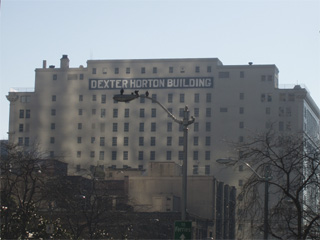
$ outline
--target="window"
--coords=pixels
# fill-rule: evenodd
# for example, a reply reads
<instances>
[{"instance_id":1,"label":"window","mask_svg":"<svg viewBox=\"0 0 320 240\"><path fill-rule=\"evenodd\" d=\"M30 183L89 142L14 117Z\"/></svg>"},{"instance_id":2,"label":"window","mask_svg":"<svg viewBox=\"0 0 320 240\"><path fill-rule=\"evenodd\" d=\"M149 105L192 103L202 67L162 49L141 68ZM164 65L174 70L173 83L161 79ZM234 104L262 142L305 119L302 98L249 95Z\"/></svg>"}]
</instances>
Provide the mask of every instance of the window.
<instances>
[{"instance_id":1,"label":"window","mask_svg":"<svg viewBox=\"0 0 320 240\"><path fill-rule=\"evenodd\" d=\"M265 81L266 80L266 76L265 75L261 75L261 81Z\"/></svg>"},{"instance_id":2,"label":"window","mask_svg":"<svg viewBox=\"0 0 320 240\"><path fill-rule=\"evenodd\" d=\"M95 157L95 152L94 151L90 151L90 157L93 158Z\"/></svg>"},{"instance_id":3,"label":"window","mask_svg":"<svg viewBox=\"0 0 320 240\"><path fill-rule=\"evenodd\" d=\"M105 118L106 116L106 109L101 109L101 115L100 113L101 118Z\"/></svg>"},{"instance_id":4,"label":"window","mask_svg":"<svg viewBox=\"0 0 320 240\"><path fill-rule=\"evenodd\" d=\"M199 160L199 152L197 151L193 151L193 160Z\"/></svg>"},{"instance_id":5,"label":"window","mask_svg":"<svg viewBox=\"0 0 320 240\"><path fill-rule=\"evenodd\" d=\"M96 109L92 109L92 115L96 115Z\"/></svg>"},{"instance_id":6,"label":"window","mask_svg":"<svg viewBox=\"0 0 320 240\"><path fill-rule=\"evenodd\" d=\"M193 126L194 124L194 132L198 132L199 130L199 122L194 122Z\"/></svg>"},{"instance_id":7,"label":"window","mask_svg":"<svg viewBox=\"0 0 320 240\"><path fill-rule=\"evenodd\" d=\"M104 94L102 95L101 96L101 103L106 103L106 95Z\"/></svg>"},{"instance_id":8,"label":"window","mask_svg":"<svg viewBox=\"0 0 320 240\"><path fill-rule=\"evenodd\" d=\"M244 128L244 122L239 122L239 128Z\"/></svg>"},{"instance_id":9,"label":"window","mask_svg":"<svg viewBox=\"0 0 320 240\"><path fill-rule=\"evenodd\" d=\"M145 103L145 98L140 98L140 103Z\"/></svg>"},{"instance_id":10,"label":"window","mask_svg":"<svg viewBox=\"0 0 320 240\"><path fill-rule=\"evenodd\" d=\"M127 122L125 123L124 124L124 132L129 132L129 123Z\"/></svg>"},{"instance_id":11,"label":"window","mask_svg":"<svg viewBox=\"0 0 320 240\"><path fill-rule=\"evenodd\" d=\"M244 109L245 108L241 107L239 109L239 114L244 114Z\"/></svg>"},{"instance_id":12,"label":"window","mask_svg":"<svg viewBox=\"0 0 320 240\"><path fill-rule=\"evenodd\" d=\"M139 137L139 146L144 146L144 137Z\"/></svg>"},{"instance_id":13,"label":"window","mask_svg":"<svg viewBox=\"0 0 320 240\"><path fill-rule=\"evenodd\" d=\"M51 109L51 116L55 116L56 114L56 109Z\"/></svg>"},{"instance_id":14,"label":"window","mask_svg":"<svg viewBox=\"0 0 320 240\"><path fill-rule=\"evenodd\" d=\"M198 165L193 165L193 174L196 175L198 174Z\"/></svg>"},{"instance_id":15,"label":"window","mask_svg":"<svg viewBox=\"0 0 320 240\"><path fill-rule=\"evenodd\" d=\"M24 138L20 137L18 139L18 146L23 146L23 139Z\"/></svg>"},{"instance_id":16,"label":"window","mask_svg":"<svg viewBox=\"0 0 320 240\"><path fill-rule=\"evenodd\" d=\"M212 67L211 66L207 66L207 70L208 74L210 72L212 72Z\"/></svg>"},{"instance_id":17,"label":"window","mask_svg":"<svg viewBox=\"0 0 320 240\"><path fill-rule=\"evenodd\" d=\"M50 137L50 144L54 144L55 142L55 138L54 137Z\"/></svg>"},{"instance_id":18,"label":"window","mask_svg":"<svg viewBox=\"0 0 320 240\"><path fill-rule=\"evenodd\" d=\"M210 165L205 165L205 175L210 175Z\"/></svg>"},{"instance_id":19,"label":"window","mask_svg":"<svg viewBox=\"0 0 320 240\"><path fill-rule=\"evenodd\" d=\"M155 132L156 130L156 124L157 123L153 122L151 124L151 132Z\"/></svg>"},{"instance_id":20,"label":"window","mask_svg":"<svg viewBox=\"0 0 320 240\"><path fill-rule=\"evenodd\" d=\"M210 136L206 136L205 140L205 144L206 146L210 146L211 144L211 137Z\"/></svg>"},{"instance_id":21,"label":"window","mask_svg":"<svg viewBox=\"0 0 320 240\"><path fill-rule=\"evenodd\" d=\"M211 131L211 122L206 122L206 131L209 132Z\"/></svg>"},{"instance_id":22,"label":"window","mask_svg":"<svg viewBox=\"0 0 320 240\"><path fill-rule=\"evenodd\" d=\"M79 116L83 115L83 110L82 109L78 109L78 114Z\"/></svg>"},{"instance_id":23,"label":"window","mask_svg":"<svg viewBox=\"0 0 320 240\"><path fill-rule=\"evenodd\" d=\"M144 74L146 73L146 71L145 67L142 67L141 69L141 73Z\"/></svg>"},{"instance_id":24,"label":"window","mask_svg":"<svg viewBox=\"0 0 320 240\"><path fill-rule=\"evenodd\" d=\"M91 143L93 144L95 141L95 137L91 137Z\"/></svg>"},{"instance_id":25,"label":"window","mask_svg":"<svg viewBox=\"0 0 320 240\"><path fill-rule=\"evenodd\" d=\"M112 160L117 160L117 151L112 151Z\"/></svg>"},{"instance_id":26,"label":"window","mask_svg":"<svg viewBox=\"0 0 320 240\"><path fill-rule=\"evenodd\" d=\"M200 72L200 67L198 66L195 67L195 72L198 73Z\"/></svg>"},{"instance_id":27,"label":"window","mask_svg":"<svg viewBox=\"0 0 320 240\"><path fill-rule=\"evenodd\" d=\"M156 144L156 138L155 137L151 137L150 140L150 144L151 146L155 146Z\"/></svg>"},{"instance_id":28,"label":"window","mask_svg":"<svg viewBox=\"0 0 320 240\"><path fill-rule=\"evenodd\" d=\"M167 138L167 146L172 146L172 137L170 136L168 137Z\"/></svg>"},{"instance_id":29,"label":"window","mask_svg":"<svg viewBox=\"0 0 320 240\"><path fill-rule=\"evenodd\" d=\"M117 66L114 70L115 75L116 74L119 74L119 68Z\"/></svg>"},{"instance_id":30,"label":"window","mask_svg":"<svg viewBox=\"0 0 320 240\"><path fill-rule=\"evenodd\" d=\"M195 117L199 117L199 108L194 108L194 115Z\"/></svg>"},{"instance_id":31,"label":"window","mask_svg":"<svg viewBox=\"0 0 320 240\"><path fill-rule=\"evenodd\" d=\"M184 144L184 137L179 137L179 141L178 145L181 146L185 145Z\"/></svg>"},{"instance_id":32,"label":"window","mask_svg":"<svg viewBox=\"0 0 320 240\"><path fill-rule=\"evenodd\" d=\"M130 74L130 68L128 66L126 69L126 74Z\"/></svg>"},{"instance_id":33,"label":"window","mask_svg":"<svg viewBox=\"0 0 320 240\"><path fill-rule=\"evenodd\" d=\"M130 109L126 108L124 113L124 117L127 118L129 118L129 115Z\"/></svg>"},{"instance_id":34,"label":"window","mask_svg":"<svg viewBox=\"0 0 320 240\"><path fill-rule=\"evenodd\" d=\"M123 160L128 160L128 151L123 151Z\"/></svg>"},{"instance_id":35,"label":"window","mask_svg":"<svg viewBox=\"0 0 320 240\"><path fill-rule=\"evenodd\" d=\"M84 79L84 74L79 74L79 79L82 80Z\"/></svg>"},{"instance_id":36,"label":"window","mask_svg":"<svg viewBox=\"0 0 320 240\"><path fill-rule=\"evenodd\" d=\"M124 137L123 144L124 146L128 146L129 144L129 137Z\"/></svg>"},{"instance_id":37,"label":"window","mask_svg":"<svg viewBox=\"0 0 320 240\"><path fill-rule=\"evenodd\" d=\"M140 109L140 117L143 118L145 117L145 109Z\"/></svg>"},{"instance_id":38,"label":"window","mask_svg":"<svg viewBox=\"0 0 320 240\"><path fill-rule=\"evenodd\" d=\"M244 93L239 93L239 98L240 100L244 100Z\"/></svg>"},{"instance_id":39,"label":"window","mask_svg":"<svg viewBox=\"0 0 320 240\"><path fill-rule=\"evenodd\" d=\"M211 93L207 93L206 96L206 101L207 103L211 103Z\"/></svg>"},{"instance_id":40,"label":"window","mask_svg":"<svg viewBox=\"0 0 320 240\"><path fill-rule=\"evenodd\" d=\"M195 93L194 97L194 101L195 103L199 103L200 97L199 93Z\"/></svg>"},{"instance_id":41,"label":"window","mask_svg":"<svg viewBox=\"0 0 320 240\"><path fill-rule=\"evenodd\" d=\"M92 74L96 74L96 68L92 68Z\"/></svg>"},{"instance_id":42,"label":"window","mask_svg":"<svg viewBox=\"0 0 320 240\"><path fill-rule=\"evenodd\" d=\"M112 146L117 146L117 137L112 137Z\"/></svg>"},{"instance_id":43,"label":"window","mask_svg":"<svg viewBox=\"0 0 320 240\"><path fill-rule=\"evenodd\" d=\"M211 117L211 108L206 108L206 117Z\"/></svg>"},{"instance_id":44,"label":"window","mask_svg":"<svg viewBox=\"0 0 320 240\"><path fill-rule=\"evenodd\" d=\"M96 95L92 95L92 101L96 101L97 100L97 96Z\"/></svg>"},{"instance_id":45,"label":"window","mask_svg":"<svg viewBox=\"0 0 320 240\"><path fill-rule=\"evenodd\" d=\"M20 110L19 113L19 118L24 118L24 110Z\"/></svg>"},{"instance_id":46,"label":"window","mask_svg":"<svg viewBox=\"0 0 320 240\"><path fill-rule=\"evenodd\" d=\"M243 136L239 136L238 142L239 141L240 142L244 142L244 137Z\"/></svg>"},{"instance_id":47,"label":"window","mask_svg":"<svg viewBox=\"0 0 320 240\"><path fill-rule=\"evenodd\" d=\"M172 160L172 152L171 151L167 151L166 154L166 160Z\"/></svg>"},{"instance_id":48,"label":"window","mask_svg":"<svg viewBox=\"0 0 320 240\"><path fill-rule=\"evenodd\" d=\"M151 117L155 118L156 116L156 110L157 109L153 108L151 110Z\"/></svg>"},{"instance_id":49,"label":"window","mask_svg":"<svg viewBox=\"0 0 320 240\"><path fill-rule=\"evenodd\" d=\"M170 93L168 95L168 103L172 103L173 101L173 95L174 94Z\"/></svg>"},{"instance_id":50,"label":"window","mask_svg":"<svg viewBox=\"0 0 320 240\"><path fill-rule=\"evenodd\" d=\"M172 132L172 122L167 122L167 132Z\"/></svg>"},{"instance_id":51,"label":"window","mask_svg":"<svg viewBox=\"0 0 320 240\"><path fill-rule=\"evenodd\" d=\"M118 109L113 109L113 118L118 118Z\"/></svg>"},{"instance_id":52,"label":"window","mask_svg":"<svg viewBox=\"0 0 320 240\"><path fill-rule=\"evenodd\" d=\"M55 129L55 123L51 123L50 129L53 130Z\"/></svg>"},{"instance_id":53,"label":"window","mask_svg":"<svg viewBox=\"0 0 320 240\"><path fill-rule=\"evenodd\" d=\"M117 132L118 131L118 127L117 123L113 123L113 132Z\"/></svg>"},{"instance_id":54,"label":"window","mask_svg":"<svg viewBox=\"0 0 320 240\"><path fill-rule=\"evenodd\" d=\"M152 94L152 96L151 96L153 100L158 100L157 99L157 94ZM155 101L153 101L153 102L154 102Z\"/></svg>"},{"instance_id":55,"label":"window","mask_svg":"<svg viewBox=\"0 0 320 240\"><path fill-rule=\"evenodd\" d=\"M228 112L228 108L224 107L225 108L220 108L220 112Z\"/></svg>"},{"instance_id":56,"label":"window","mask_svg":"<svg viewBox=\"0 0 320 240\"><path fill-rule=\"evenodd\" d=\"M139 124L139 132L144 132L144 123L142 122L140 123Z\"/></svg>"},{"instance_id":57,"label":"window","mask_svg":"<svg viewBox=\"0 0 320 240\"><path fill-rule=\"evenodd\" d=\"M194 137L193 140L193 144L194 146L198 146L199 144L199 138L198 137Z\"/></svg>"},{"instance_id":58,"label":"window","mask_svg":"<svg viewBox=\"0 0 320 240\"><path fill-rule=\"evenodd\" d=\"M52 77L53 80L57 80L57 74L53 74Z\"/></svg>"},{"instance_id":59,"label":"window","mask_svg":"<svg viewBox=\"0 0 320 240\"><path fill-rule=\"evenodd\" d=\"M279 96L279 101L284 102L286 101L286 93L280 93Z\"/></svg>"},{"instance_id":60,"label":"window","mask_svg":"<svg viewBox=\"0 0 320 240\"><path fill-rule=\"evenodd\" d=\"M139 151L138 154L138 160L143 160L143 151Z\"/></svg>"},{"instance_id":61,"label":"window","mask_svg":"<svg viewBox=\"0 0 320 240\"><path fill-rule=\"evenodd\" d=\"M99 160L104 160L104 151L100 151L99 154Z\"/></svg>"},{"instance_id":62,"label":"window","mask_svg":"<svg viewBox=\"0 0 320 240\"><path fill-rule=\"evenodd\" d=\"M229 78L229 72L219 72L218 75L219 78Z\"/></svg>"},{"instance_id":63,"label":"window","mask_svg":"<svg viewBox=\"0 0 320 240\"><path fill-rule=\"evenodd\" d=\"M56 95L52 95L52 102L55 102L56 100Z\"/></svg>"},{"instance_id":64,"label":"window","mask_svg":"<svg viewBox=\"0 0 320 240\"><path fill-rule=\"evenodd\" d=\"M173 113L173 112L172 108L168 108L168 110L172 115ZM170 117L169 113L168 112L168 117Z\"/></svg>"},{"instance_id":65,"label":"window","mask_svg":"<svg viewBox=\"0 0 320 240\"><path fill-rule=\"evenodd\" d=\"M79 145L82 141L82 138L81 137L77 137L77 142Z\"/></svg>"},{"instance_id":66,"label":"window","mask_svg":"<svg viewBox=\"0 0 320 240\"><path fill-rule=\"evenodd\" d=\"M82 128L82 123L78 123L78 129L81 130Z\"/></svg>"},{"instance_id":67,"label":"window","mask_svg":"<svg viewBox=\"0 0 320 240\"><path fill-rule=\"evenodd\" d=\"M82 102L83 100L83 95L79 95L79 102Z\"/></svg>"},{"instance_id":68,"label":"window","mask_svg":"<svg viewBox=\"0 0 320 240\"><path fill-rule=\"evenodd\" d=\"M26 118L29 119L31 114L31 113L30 109L26 109Z\"/></svg>"},{"instance_id":69,"label":"window","mask_svg":"<svg viewBox=\"0 0 320 240\"><path fill-rule=\"evenodd\" d=\"M178 160L183 160L184 156L184 152L183 151L179 151L178 154Z\"/></svg>"},{"instance_id":70,"label":"window","mask_svg":"<svg viewBox=\"0 0 320 240\"><path fill-rule=\"evenodd\" d=\"M205 151L205 160L210 160L210 156L211 154L210 153L212 152L208 151Z\"/></svg>"},{"instance_id":71,"label":"window","mask_svg":"<svg viewBox=\"0 0 320 240\"><path fill-rule=\"evenodd\" d=\"M104 74L107 74L107 68L105 66L102 70L103 75Z\"/></svg>"},{"instance_id":72,"label":"window","mask_svg":"<svg viewBox=\"0 0 320 240\"><path fill-rule=\"evenodd\" d=\"M268 102L272 102L272 94L267 94L267 100Z\"/></svg>"},{"instance_id":73,"label":"window","mask_svg":"<svg viewBox=\"0 0 320 240\"><path fill-rule=\"evenodd\" d=\"M153 67L153 73L156 74L157 72L157 67Z\"/></svg>"},{"instance_id":74,"label":"window","mask_svg":"<svg viewBox=\"0 0 320 240\"><path fill-rule=\"evenodd\" d=\"M100 146L105 146L105 137L100 137Z\"/></svg>"},{"instance_id":75,"label":"window","mask_svg":"<svg viewBox=\"0 0 320 240\"><path fill-rule=\"evenodd\" d=\"M169 73L173 73L174 69L173 67L169 67Z\"/></svg>"},{"instance_id":76,"label":"window","mask_svg":"<svg viewBox=\"0 0 320 240\"><path fill-rule=\"evenodd\" d=\"M81 158L81 151L77 151L77 158Z\"/></svg>"},{"instance_id":77,"label":"window","mask_svg":"<svg viewBox=\"0 0 320 240\"><path fill-rule=\"evenodd\" d=\"M182 92L180 95L180 103L184 103L185 99L185 96Z\"/></svg>"},{"instance_id":78,"label":"window","mask_svg":"<svg viewBox=\"0 0 320 240\"><path fill-rule=\"evenodd\" d=\"M20 102L25 103L26 103L30 102L30 98L32 97L29 96L21 96L20 98Z\"/></svg>"},{"instance_id":79,"label":"window","mask_svg":"<svg viewBox=\"0 0 320 240\"><path fill-rule=\"evenodd\" d=\"M179 108L179 117L184 117L184 108Z\"/></svg>"},{"instance_id":80,"label":"window","mask_svg":"<svg viewBox=\"0 0 320 240\"><path fill-rule=\"evenodd\" d=\"M150 151L150 160L155 160L155 151Z\"/></svg>"}]
</instances>

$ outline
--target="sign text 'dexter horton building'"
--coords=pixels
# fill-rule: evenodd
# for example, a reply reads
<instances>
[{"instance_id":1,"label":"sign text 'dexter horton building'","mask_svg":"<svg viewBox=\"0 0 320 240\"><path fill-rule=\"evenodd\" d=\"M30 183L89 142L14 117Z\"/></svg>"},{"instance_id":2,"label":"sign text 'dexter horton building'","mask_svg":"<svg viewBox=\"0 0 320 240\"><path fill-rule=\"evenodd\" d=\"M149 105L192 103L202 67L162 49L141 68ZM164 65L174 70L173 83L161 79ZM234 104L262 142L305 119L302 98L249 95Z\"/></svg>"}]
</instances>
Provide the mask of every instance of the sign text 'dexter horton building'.
<instances>
[{"instance_id":1,"label":"sign text 'dexter horton building'","mask_svg":"<svg viewBox=\"0 0 320 240\"><path fill-rule=\"evenodd\" d=\"M189 126L188 165L188 175L213 175L222 180L228 180L233 185L238 185L239 178L234 178L233 183L226 172L220 173L215 159L238 156L227 142L242 142L254 133L265 131L273 124L279 132L306 132L312 139L319 139L319 110L306 89L300 86L293 86L289 88L279 88L277 67L273 65L258 65L251 63L247 65L224 65L218 58L159 59L135 60L87 60L87 67L70 68L68 56L62 55L60 68L49 66L43 60L43 67L36 69L35 88L33 92L10 91L7 97L10 103L9 142L24 146L39 145L41 151L46 152L51 158L58 157L69 164L69 174L75 174L82 169L88 169L98 166L105 168L136 168L145 169L150 161L171 161L181 164L183 157L183 129L170 118L167 113L156 104L141 97L129 103L114 102L113 97L123 89L125 94L145 94L148 90L149 96L161 103L178 119L182 119L185 106L187 105L191 115L195 117L195 122Z\"/></svg>"}]
</instances>

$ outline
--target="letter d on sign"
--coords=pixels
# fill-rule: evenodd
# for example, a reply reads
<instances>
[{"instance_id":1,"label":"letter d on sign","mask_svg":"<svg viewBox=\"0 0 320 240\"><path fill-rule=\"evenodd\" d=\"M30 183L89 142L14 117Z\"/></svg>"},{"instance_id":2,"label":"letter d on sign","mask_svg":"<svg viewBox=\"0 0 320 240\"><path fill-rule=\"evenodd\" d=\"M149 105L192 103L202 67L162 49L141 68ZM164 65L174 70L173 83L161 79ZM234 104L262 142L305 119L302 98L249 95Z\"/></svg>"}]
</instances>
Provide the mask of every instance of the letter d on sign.
<instances>
[{"instance_id":1,"label":"letter d on sign","mask_svg":"<svg viewBox=\"0 0 320 240\"><path fill-rule=\"evenodd\" d=\"M94 89L97 88L97 80L91 80L90 85L90 89Z\"/></svg>"}]
</instances>

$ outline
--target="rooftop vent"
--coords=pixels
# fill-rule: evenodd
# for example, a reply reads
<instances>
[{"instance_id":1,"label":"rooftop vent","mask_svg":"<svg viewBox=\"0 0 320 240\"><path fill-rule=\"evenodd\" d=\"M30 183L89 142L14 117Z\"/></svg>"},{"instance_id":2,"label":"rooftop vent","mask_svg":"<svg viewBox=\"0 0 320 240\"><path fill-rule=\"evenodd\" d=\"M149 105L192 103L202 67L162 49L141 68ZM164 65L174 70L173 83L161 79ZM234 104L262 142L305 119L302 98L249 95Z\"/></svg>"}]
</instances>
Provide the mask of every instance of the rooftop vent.
<instances>
[{"instance_id":1,"label":"rooftop vent","mask_svg":"<svg viewBox=\"0 0 320 240\"><path fill-rule=\"evenodd\" d=\"M252 62L247 63L250 65L251 65L254 63Z\"/></svg>"},{"instance_id":2,"label":"rooftop vent","mask_svg":"<svg viewBox=\"0 0 320 240\"><path fill-rule=\"evenodd\" d=\"M50 65L50 66L48 67L52 69L56 67L54 65Z\"/></svg>"}]
</instances>

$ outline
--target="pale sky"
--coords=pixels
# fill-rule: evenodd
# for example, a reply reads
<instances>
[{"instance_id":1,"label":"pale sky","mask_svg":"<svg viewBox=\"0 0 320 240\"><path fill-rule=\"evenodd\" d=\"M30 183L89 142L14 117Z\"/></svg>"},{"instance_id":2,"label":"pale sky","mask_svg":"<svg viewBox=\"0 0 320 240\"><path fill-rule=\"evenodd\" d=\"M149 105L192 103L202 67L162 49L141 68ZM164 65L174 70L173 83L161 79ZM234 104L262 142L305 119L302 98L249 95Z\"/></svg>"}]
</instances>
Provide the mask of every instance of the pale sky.
<instances>
[{"instance_id":1,"label":"pale sky","mask_svg":"<svg viewBox=\"0 0 320 240\"><path fill-rule=\"evenodd\" d=\"M90 59L136 59L169 58L218 58L226 65L245 65L249 62L256 64L275 64L279 70L279 85L305 84L319 108L320 106L320 0L250 0L246 1L236 0L140 0L1 0L1 51L0 74L1 87L0 106L0 139L7 139L9 112L9 103L5 97L11 88L34 88L35 68L42 68L42 61L47 59L47 65L60 66L60 58L66 53L70 60L70 67L86 66L86 61Z\"/></svg>"}]
</instances>

